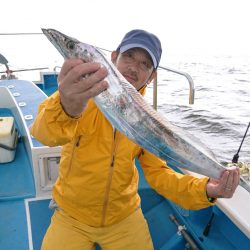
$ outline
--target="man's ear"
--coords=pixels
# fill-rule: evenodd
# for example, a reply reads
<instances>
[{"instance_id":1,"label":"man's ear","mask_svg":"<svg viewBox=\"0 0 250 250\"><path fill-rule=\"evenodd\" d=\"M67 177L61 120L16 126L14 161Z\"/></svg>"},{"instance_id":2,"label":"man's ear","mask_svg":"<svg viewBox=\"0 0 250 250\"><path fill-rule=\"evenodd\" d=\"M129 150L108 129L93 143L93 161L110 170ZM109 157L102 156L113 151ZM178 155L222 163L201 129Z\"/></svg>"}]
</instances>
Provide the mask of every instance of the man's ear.
<instances>
[{"instance_id":1,"label":"man's ear","mask_svg":"<svg viewBox=\"0 0 250 250\"><path fill-rule=\"evenodd\" d=\"M151 75L148 80L148 83L146 84L150 84L156 77L157 79L157 69L154 69Z\"/></svg>"},{"instance_id":2,"label":"man's ear","mask_svg":"<svg viewBox=\"0 0 250 250\"><path fill-rule=\"evenodd\" d=\"M111 60L113 64L115 64L118 56L118 52L116 51L112 51L111 56Z\"/></svg>"}]
</instances>

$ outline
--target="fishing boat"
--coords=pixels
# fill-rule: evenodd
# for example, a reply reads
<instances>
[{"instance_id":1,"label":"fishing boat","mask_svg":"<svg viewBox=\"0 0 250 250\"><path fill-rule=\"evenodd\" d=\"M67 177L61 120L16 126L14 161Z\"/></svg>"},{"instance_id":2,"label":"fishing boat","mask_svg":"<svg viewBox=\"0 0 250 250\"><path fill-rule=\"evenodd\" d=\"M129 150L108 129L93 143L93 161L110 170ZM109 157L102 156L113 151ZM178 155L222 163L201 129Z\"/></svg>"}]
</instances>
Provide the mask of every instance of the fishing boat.
<instances>
[{"instance_id":1,"label":"fishing boat","mask_svg":"<svg viewBox=\"0 0 250 250\"><path fill-rule=\"evenodd\" d=\"M57 177L61 147L48 147L43 145L30 135L29 128L36 116L38 107L41 102L57 89L57 79L58 73L54 71L48 72L40 71L41 81L37 82L15 79L13 72L8 71L6 75L1 77L0 84L0 124L4 122L5 134L10 134L11 139L7 142L1 142L1 137L6 136L0 132L0 176L0 250L39 250L44 235L49 224L53 212L48 206L51 199L51 189ZM141 206L148 223L155 250L182 249L250 249L250 194L239 185L232 199L219 199L214 206L196 211L184 209L158 194L150 187L144 177L143 172L137 159L136 164L140 175L139 192L141 199ZM190 88L189 102L192 103L194 98L194 91L192 79L188 74L171 69L160 67L164 70L173 72L188 77ZM176 171L199 176L201 175L180 169L175 164L169 163ZM155 80L154 87L156 96L157 84ZM157 107L157 98L154 98L154 106ZM97 244L96 249L101 249Z\"/></svg>"}]
</instances>

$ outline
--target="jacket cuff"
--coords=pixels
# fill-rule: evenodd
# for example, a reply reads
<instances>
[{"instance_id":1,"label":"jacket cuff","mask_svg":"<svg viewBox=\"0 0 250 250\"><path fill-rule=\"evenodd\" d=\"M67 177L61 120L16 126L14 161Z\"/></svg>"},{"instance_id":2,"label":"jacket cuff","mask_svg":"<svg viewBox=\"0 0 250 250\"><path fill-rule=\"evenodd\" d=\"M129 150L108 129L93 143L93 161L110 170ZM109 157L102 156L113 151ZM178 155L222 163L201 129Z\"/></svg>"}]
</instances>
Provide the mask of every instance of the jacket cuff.
<instances>
[{"instance_id":1,"label":"jacket cuff","mask_svg":"<svg viewBox=\"0 0 250 250\"><path fill-rule=\"evenodd\" d=\"M53 111L54 115L50 118L52 118L52 120L61 122L66 121L75 121L79 120L80 117L81 119L81 115L77 117L73 117L67 114L64 110L62 104L61 106L60 96L58 91L57 91L51 96L50 96L46 106L46 110L51 111Z\"/></svg>"},{"instance_id":2,"label":"jacket cuff","mask_svg":"<svg viewBox=\"0 0 250 250\"><path fill-rule=\"evenodd\" d=\"M204 194L203 197L204 195L204 199L207 203L208 201L211 205L214 204L217 200L217 198L209 197L207 194L206 187L209 180L209 177L205 177L203 178L202 179L204 184L204 188L201 190L204 190Z\"/></svg>"}]
</instances>

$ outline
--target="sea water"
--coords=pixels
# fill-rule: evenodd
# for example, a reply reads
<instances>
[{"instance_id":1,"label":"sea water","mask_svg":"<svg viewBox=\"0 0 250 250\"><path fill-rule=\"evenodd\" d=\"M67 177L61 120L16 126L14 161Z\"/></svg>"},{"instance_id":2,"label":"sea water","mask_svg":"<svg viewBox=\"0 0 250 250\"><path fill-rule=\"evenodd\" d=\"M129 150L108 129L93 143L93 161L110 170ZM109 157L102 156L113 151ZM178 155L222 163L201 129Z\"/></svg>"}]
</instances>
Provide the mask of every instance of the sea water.
<instances>
[{"instance_id":1,"label":"sea water","mask_svg":"<svg viewBox=\"0 0 250 250\"><path fill-rule=\"evenodd\" d=\"M200 139L204 143L212 150L219 161L226 162L230 162L237 152L250 120L250 56L243 55L237 56L224 56L206 56L204 59L199 56L190 56L187 58L183 57L182 61L173 63L171 67L188 73L192 76L195 87L195 100L193 105L188 105L189 86L188 81L183 77L170 74L162 70L159 71L158 104L158 110L169 120L173 123L183 128ZM250 129L239 152L239 161L245 161L250 162ZM147 93L147 98L152 102L152 86Z\"/></svg>"}]
</instances>

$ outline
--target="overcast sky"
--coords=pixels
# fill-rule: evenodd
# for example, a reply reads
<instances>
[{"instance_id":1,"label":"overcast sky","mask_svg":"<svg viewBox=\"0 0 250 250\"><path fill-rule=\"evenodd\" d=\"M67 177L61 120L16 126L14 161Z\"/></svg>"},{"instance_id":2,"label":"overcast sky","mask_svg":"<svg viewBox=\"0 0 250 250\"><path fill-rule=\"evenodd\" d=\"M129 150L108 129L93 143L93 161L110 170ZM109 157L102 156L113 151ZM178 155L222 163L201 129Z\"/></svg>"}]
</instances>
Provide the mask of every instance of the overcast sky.
<instances>
[{"instance_id":1,"label":"overcast sky","mask_svg":"<svg viewBox=\"0 0 250 250\"><path fill-rule=\"evenodd\" d=\"M0 3L1 14L0 33L15 32L40 32L40 27L49 28L54 28L79 40L101 47L114 50L126 32L132 29L137 28L146 29L158 35L162 42L164 50L163 55L182 53L210 53L214 55L222 53L228 54L233 53L250 54L250 33L249 31L250 19L248 0L144 0L27 0L5 0Z\"/></svg>"}]
</instances>

